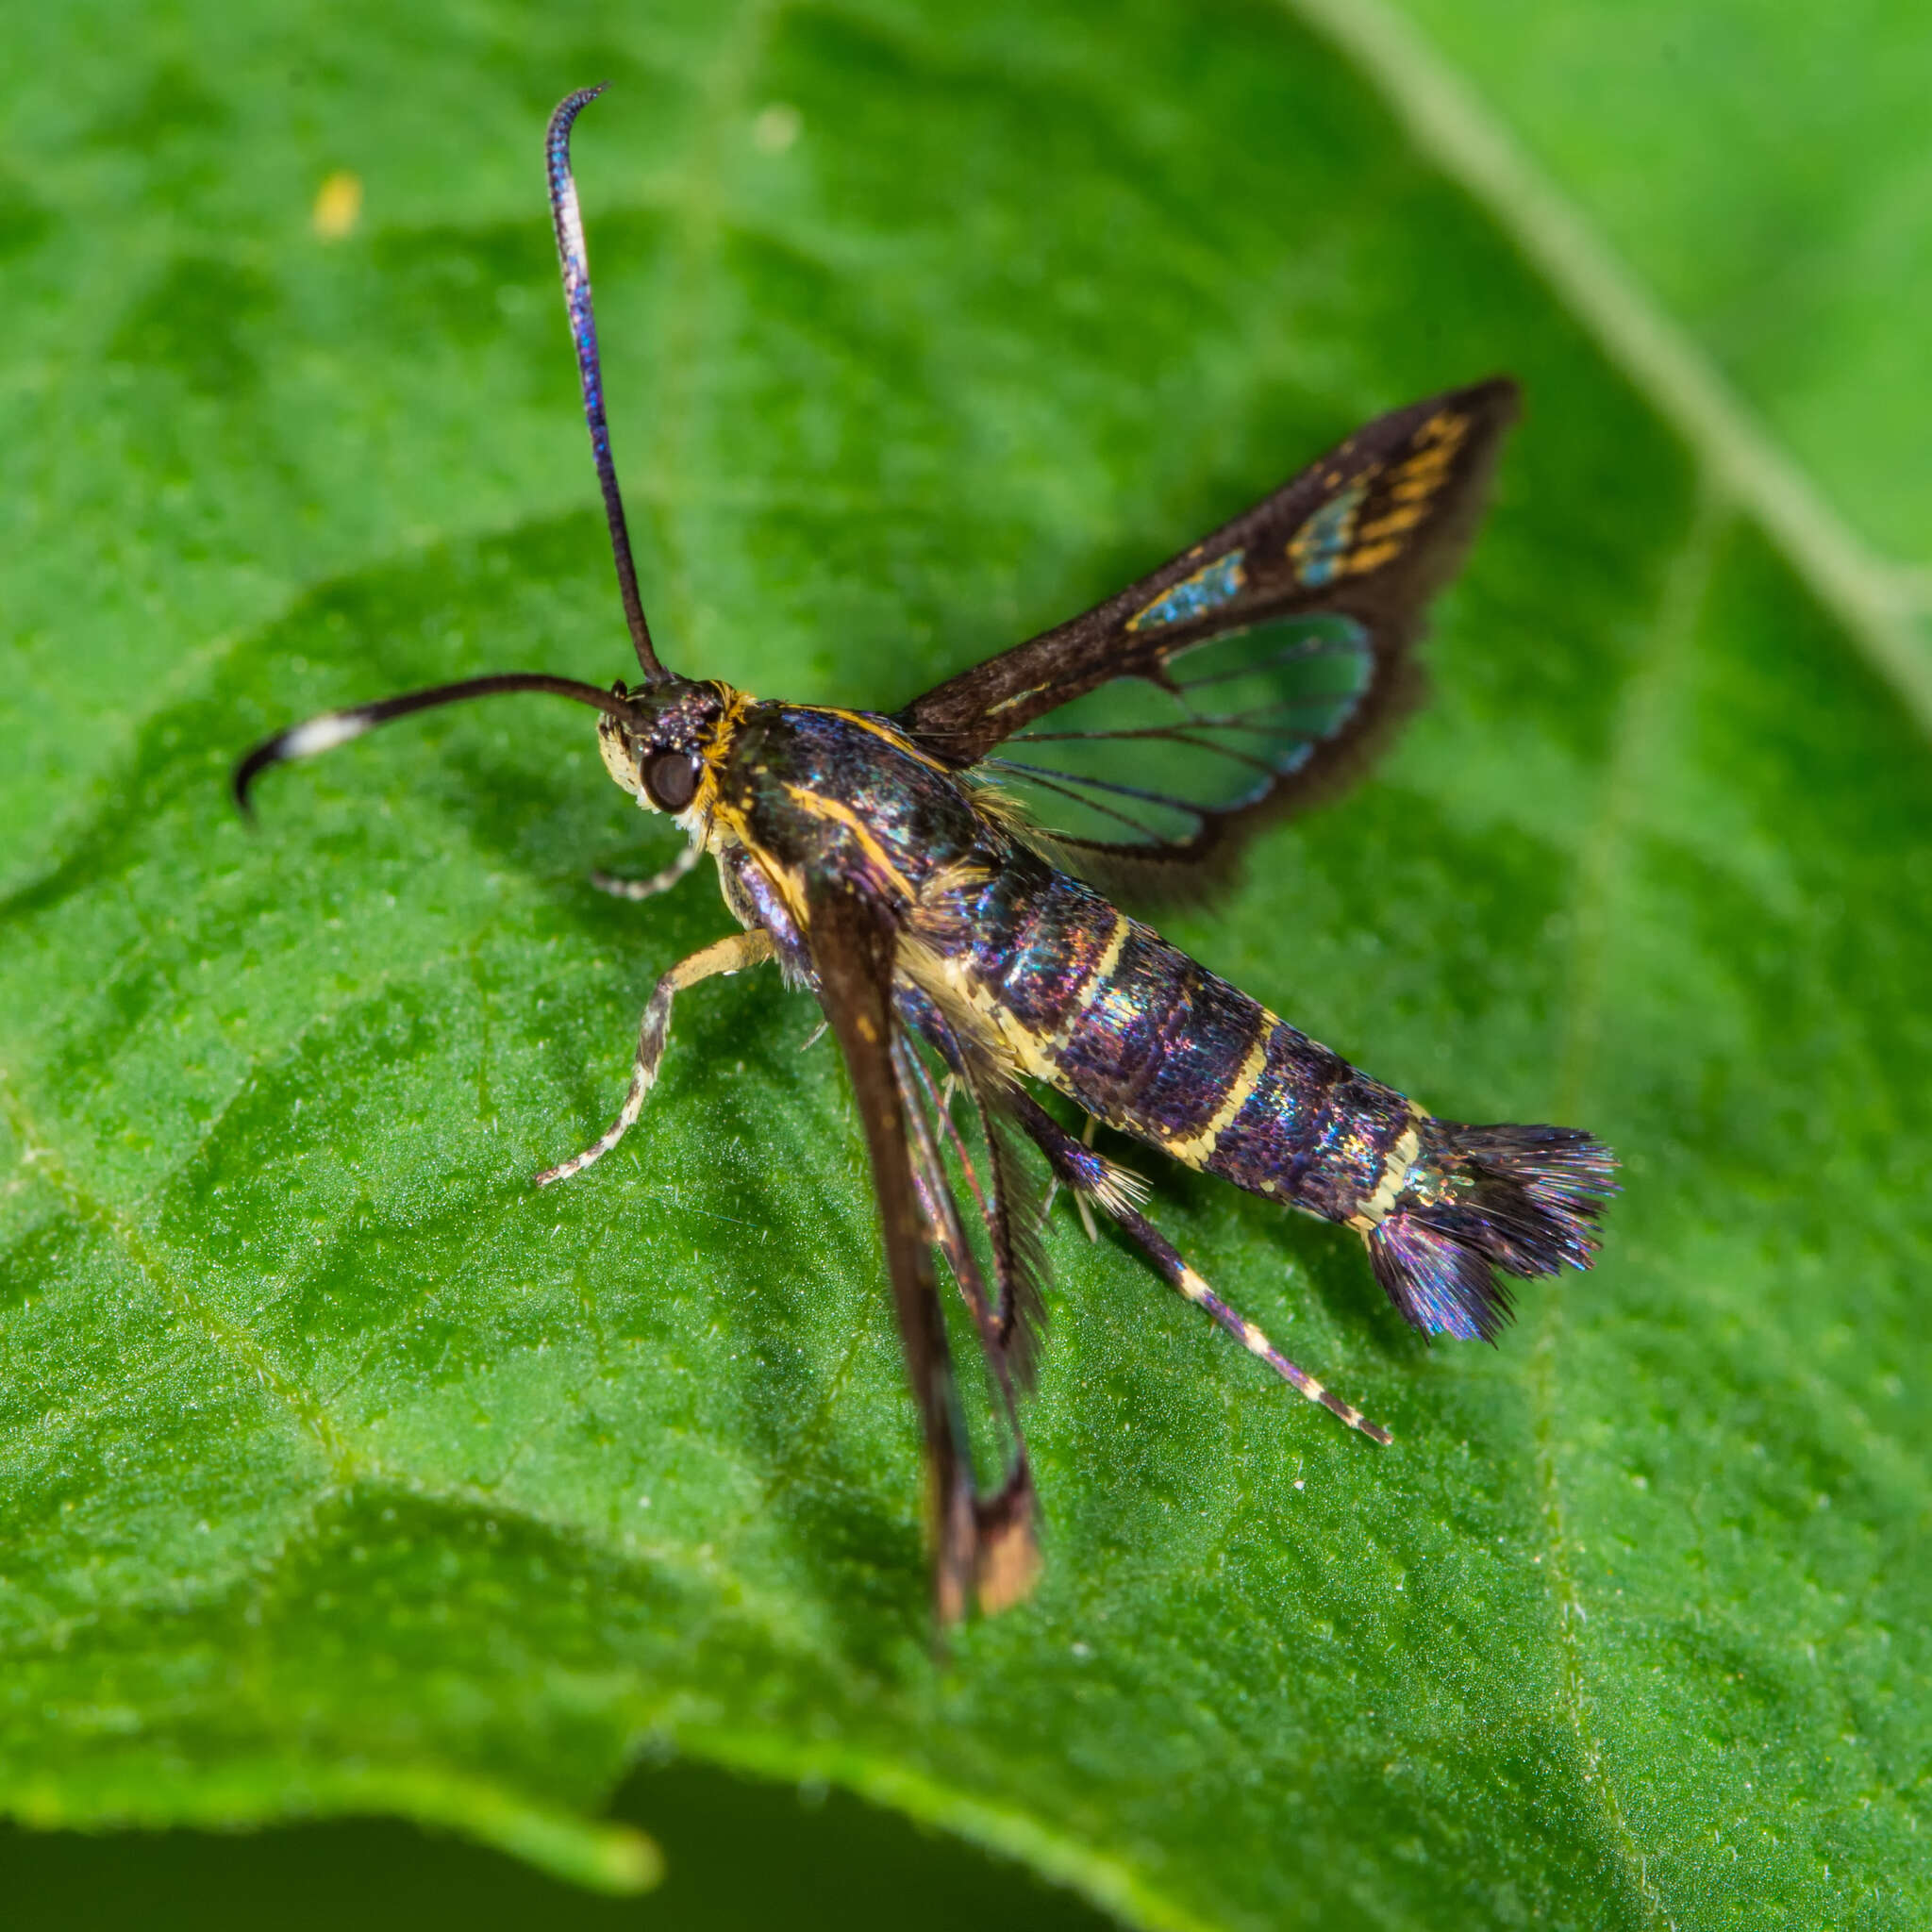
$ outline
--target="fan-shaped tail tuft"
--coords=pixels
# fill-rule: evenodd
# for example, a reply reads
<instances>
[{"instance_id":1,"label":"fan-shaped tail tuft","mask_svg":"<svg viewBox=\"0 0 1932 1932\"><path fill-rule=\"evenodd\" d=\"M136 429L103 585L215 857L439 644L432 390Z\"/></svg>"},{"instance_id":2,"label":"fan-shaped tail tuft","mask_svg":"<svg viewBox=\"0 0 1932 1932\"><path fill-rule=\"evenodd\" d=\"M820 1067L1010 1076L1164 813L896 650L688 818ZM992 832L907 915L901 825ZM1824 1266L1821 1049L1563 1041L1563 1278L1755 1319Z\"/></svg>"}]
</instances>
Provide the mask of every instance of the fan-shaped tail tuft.
<instances>
[{"instance_id":1,"label":"fan-shaped tail tuft","mask_svg":"<svg viewBox=\"0 0 1932 1932\"><path fill-rule=\"evenodd\" d=\"M1563 1265L1589 1269L1597 1249L1596 1224L1607 1198L1616 1191L1616 1158L1607 1147L1580 1130L1541 1125L1473 1125L1429 1119L1420 1123L1421 1143L1401 1191L1382 1220L1365 1234L1374 1273L1396 1307L1422 1332L1494 1341L1514 1314L1511 1294L1495 1272L1523 1278L1557 1273Z\"/></svg>"}]
</instances>

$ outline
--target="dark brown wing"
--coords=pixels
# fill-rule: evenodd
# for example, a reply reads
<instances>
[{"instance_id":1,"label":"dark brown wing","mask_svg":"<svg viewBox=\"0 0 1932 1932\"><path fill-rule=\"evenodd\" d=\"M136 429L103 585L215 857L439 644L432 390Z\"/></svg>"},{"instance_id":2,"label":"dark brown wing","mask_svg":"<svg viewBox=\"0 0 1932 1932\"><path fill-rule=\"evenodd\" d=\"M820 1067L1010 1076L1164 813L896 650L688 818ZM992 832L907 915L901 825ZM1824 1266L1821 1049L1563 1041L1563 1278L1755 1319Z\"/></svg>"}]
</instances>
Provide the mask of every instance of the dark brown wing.
<instances>
[{"instance_id":1,"label":"dark brown wing","mask_svg":"<svg viewBox=\"0 0 1932 1932\"><path fill-rule=\"evenodd\" d=\"M912 1129L909 1146L915 1184L934 1244L946 1259L974 1321L991 1382L999 1397L1011 1444L1007 1476L997 1494L974 1500L976 1592L981 1609L993 1612L1025 1597L1038 1578L1040 1560L1034 1527L1034 1493L1018 1404L1017 1377L1029 1366L1025 1349L1036 1329L1017 1315L1026 1291L1036 1285L1020 1257L1027 1243L1015 1238L1011 1191L996 1182L991 1196L980 1185L943 1096L936 1092L908 1033L901 1032L893 1047L903 1108ZM938 1131L941 1126L973 1191L987 1234L999 1295L991 1296L950 1185Z\"/></svg>"},{"instance_id":2,"label":"dark brown wing","mask_svg":"<svg viewBox=\"0 0 1932 1932\"><path fill-rule=\"evenodd\" d=\"M958 768L977 764L1059 838L1076 863L1126 861L1158 877L1210 870L1256 823L1322 798L1356 773L1418 695L1413 652L1426 601L1457 566L1476 521L1500 440L1517 411L1516 385L1503 377L1426 400L1379 418L1244 514L1091 611L949 680L904 708L896 720L928 750Z\"/></svg>"},{"instance_id":3,"label":"dark brown wing","mask_svg":"<svg viewBox=\"0 0 1932 1932\"><path fill-rule=\"evenodd\" d=\"M898 1009L906 1024L901 1082L915 1126L915 1146L923 1124L933 1138L933 1157L938 1160L941 1142L952 1156L970 1191L986 1239L997 1294L989 1298L955 1267L996 1375L1031 1389L1044 1308L1045 1257L1039 1241L1039 1196L1018 1141L1020 1133L1008 1104L1011 1087L924 993L901 984ZM970 1100L985 1172L984 1181L949 1105L937 1093L909 1041L923 1037Z\"/></svg>"},{"instance_id":4,"label":"dark brown wing","mask_svg":"<svg viewBox=\"0 0 1932 1932\"><path fill-rule=\"evenodd\" d=\"M929 1230L920 1206L908 1147L906 1108L894 1068L892 988L896 930L883 907L834 880L819 880L808 887L807 928L820 998L846 1062L864 1126L880 1215L888 1270L910 1382L924 1438L931 1486L935 1607L941 1624L960 1620L975 1597L991 1609L1022 1593L1008 1579L1034 1569L1031 1487L1009 1488L989 1504L976 1501L971 1458L932 1263Z\"/></svg>"}]
</instances>

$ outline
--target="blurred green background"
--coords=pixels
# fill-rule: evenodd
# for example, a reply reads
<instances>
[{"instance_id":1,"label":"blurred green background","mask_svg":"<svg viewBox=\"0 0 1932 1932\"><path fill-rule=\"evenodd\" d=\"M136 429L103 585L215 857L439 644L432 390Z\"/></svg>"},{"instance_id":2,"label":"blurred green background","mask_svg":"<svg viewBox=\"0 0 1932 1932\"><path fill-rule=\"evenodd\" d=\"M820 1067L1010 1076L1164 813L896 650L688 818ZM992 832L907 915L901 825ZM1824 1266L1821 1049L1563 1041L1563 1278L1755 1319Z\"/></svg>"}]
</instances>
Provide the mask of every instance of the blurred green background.
<instances>
[{"instance_id":1,"label":"blurred green background","mask_svg":"<svg viewBox=\"0 0 1932 1932\"><path fill-rule=\"evenodd\" d=\"M1932 37L1910 6L231 6L9 8L0 65L0 1894L8 1926L197 1923L800 1924L1267 1925L1923 1924L1927 1909L1926 1079L1928 466ZM884 705L1111 590L1378 409L1504 366L1530 394L1484 537L1430 646L1439 697L1371 787L1269 843L1243 891L1175 935L1288 1015L1448 1113L1587 1120L1620 1147L1629 1184L1595 1274L1534 1292L1501 1352L1422 1348L1340 1241L1162 1173L1159 1217L1216 1283L1398 1434L1382 1461L1286 1402L1115 1248L1055 1230L1054 1328L1034 1424L1053 1567L1036 1603L930 1657L911 1445L846 1103L799 1003L750 978L691 1000L653 1113L621 1156L539 1213L524 1177L602 1124L649 978L721 927L707 887L637 913L585 892L586 867L658 862L569 716L469 713L277 779L254 839L225 814L223 771L252 736L322 705L511 663L608 678L625 666L549 253L538 141L558 94L607 78L578 148L621 466L665 656L772 693Z\"/></svg>"}]
</instances>

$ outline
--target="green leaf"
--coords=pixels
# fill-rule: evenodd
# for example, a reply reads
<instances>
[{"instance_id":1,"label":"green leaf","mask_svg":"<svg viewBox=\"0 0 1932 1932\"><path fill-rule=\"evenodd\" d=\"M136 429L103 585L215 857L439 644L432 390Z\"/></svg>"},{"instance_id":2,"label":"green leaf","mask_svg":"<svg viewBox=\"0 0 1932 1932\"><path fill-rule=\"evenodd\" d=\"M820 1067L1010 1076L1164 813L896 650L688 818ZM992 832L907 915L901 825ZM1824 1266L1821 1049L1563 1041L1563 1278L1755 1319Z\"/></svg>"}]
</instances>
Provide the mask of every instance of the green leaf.
<instances>
[{"instance_id":1,"label":"green leaf","mask_svg":"<svg viewBox=\"0 0 1932 1932\"><path fill-rule=\"evenodd\" d=\"M651 1846L598 1811L640 1753L840 1785L1010 1853L1144 1926L1915 1924L1925 1914L1927 1456L1924 1092L1932 782L1922 740L1830 607L1474 203L1409 148L1372 86L1275 8L826 8L254 12L206 6L23 18L6 75L0 605L11 646L0 862L0 1806L33 1824L228 1822L378 1809L446 1824L608 1888L649 1878ZM222 796L234 752L305 711L491 667L619 676L628 662L583 448L541 197L538 135L558 94L608 77L578 148L622 465L653 620L671 662L771 693L882 706L1104 593L1380 408L1507 367L1532 398L1484 536L1431 645L1438 697L1370 787L1266 845L1243 891L1174 935L1294 1021L1450 1115L1587 1123L1627 1164L1598 1270L1533 1290L1501 1351L1420 1344L1381 1302L1353 1238L1162 1170L1155 1210L1210 1281L1398 1437L1380 1456L1280 1390L1117 1246L1056 1226L1052 1330L1033 1426L1051 1564L1037 1600L931 1653L915 1454L849 1101L808 1002L754 974L690 994L647 1117L616 1156L552 1196L527 1181L608 1119L651 979L726 924L700 883L641 909L594 895L584 874L670 856L605 779L582 719L538 704L438 714L269 781L252 835ZM325 241L309 209L332 171L361 176L362 225Z\"/></svg>"},{"instance_id":2,"label":"green leaf","mask_svg":"<svg viewBox=\"0 0 1932 1932\"><path fill-rule=\"evenodd\" d=\"M1875 548L1919 569L1918 604L1925 608L1932 474L1922 453L1923 400L1932 387L1932 345L1919 321L1932 305L1932 179L1926 172L1924 104L1932 86L1932 38L1914 0L1869 0L1857 7L1816 10L1751 0L1707 0L1691 10L1659 0L1579 0L1527 10L1500 0L1401 0L1441 50L1563 185L1596 226Z\"/></svg>"}]
</instances>

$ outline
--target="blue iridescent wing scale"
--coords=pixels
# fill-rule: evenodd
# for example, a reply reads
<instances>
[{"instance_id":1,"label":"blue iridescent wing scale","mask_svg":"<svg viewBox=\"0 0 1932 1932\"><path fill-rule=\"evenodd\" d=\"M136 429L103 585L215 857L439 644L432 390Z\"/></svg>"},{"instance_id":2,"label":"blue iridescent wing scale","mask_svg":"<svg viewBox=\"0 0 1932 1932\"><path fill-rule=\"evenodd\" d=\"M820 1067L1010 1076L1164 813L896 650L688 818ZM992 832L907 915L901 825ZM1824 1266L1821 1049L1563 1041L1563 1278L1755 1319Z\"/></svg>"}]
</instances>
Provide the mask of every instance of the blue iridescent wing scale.
<instances>
[{"instance_id":1,"label":"blue iridescent wing scale","mask_svg":"<svg viewBox=\"0 0 1932 1932\"><path fill-rule=\"evenodd\" d=\"M1157 891L1188 891L1213 877L1256 825L1327 796L1357 774L1421 694L1413 655L1427 600L1456 568L1479 515L1494 455L1518 406L1514 382L1500 378L1428 399L1375 420L1247 512L1093 609L933 689L896 715L921 744L957 768L974 768L1016 798L1076 868Z\"/></svg>"}]
</instances>

